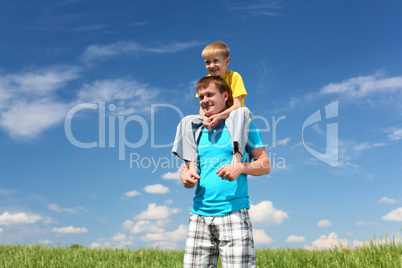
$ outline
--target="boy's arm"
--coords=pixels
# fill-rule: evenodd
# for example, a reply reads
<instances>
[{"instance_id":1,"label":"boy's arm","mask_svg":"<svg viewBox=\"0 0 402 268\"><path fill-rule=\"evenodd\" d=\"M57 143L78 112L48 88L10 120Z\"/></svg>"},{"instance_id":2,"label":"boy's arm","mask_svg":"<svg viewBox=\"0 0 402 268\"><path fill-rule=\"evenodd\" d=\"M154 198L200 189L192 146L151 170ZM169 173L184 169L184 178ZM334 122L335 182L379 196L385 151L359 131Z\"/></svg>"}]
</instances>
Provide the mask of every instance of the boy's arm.
<instances>
[{"instance_id":1,"label":"boy's arm","mask_svg":"<svg viewBox=\"0 0 402 268\"><path fill-rule=\"evenodd\" d=\"M211 130L222 123L227 118L228 118L231 112L241 107L243 97L241 96L240 96L233 99L233 105L227 109L220 113L211 116L206 119L204 117L204 121L203 126L210 130ZM200 115L201 113L201 112L202 108L200 111Z\"/></svg>"},{"instance_id":2,"label":"boy's arm","mask_svg":"<svg viewBox=\"0 0 402 268\"><path fill-rule=\"evenodd\" d=\"M235 165L229 164L231 165L225 165L220 168L217 172L218 176L219 176L223 179L227 179L229 181L233 181L237 179L241 173L255 176L259 176L270 173L271 167L270 162L267 154L265 148L259 147L251 151L252 156L255 160L251 162L238 163Z\"/></svg>"},{"instance_id":3,"label":"boy's arm","mask_svg":"<svg viewBox=\"0 0 402 268\"><path fill-rule=\"evenodd\" d=\"M199 112L200 116L204 118L205 114L201 106Z\"/></svg>"},{"instance_id":4,"label":"boy's arm","mask_svg":"<svg viewBox=\"0 0 402 268\"><path fill-rule=\"evenodd\" d=\"M225 118L224 119L228 118L230 113L240 107L241 107L243 97L241 96L239 96L233 99L233 105L229 108L222 112L214 116Z\"/></svg>"}]
</instances>

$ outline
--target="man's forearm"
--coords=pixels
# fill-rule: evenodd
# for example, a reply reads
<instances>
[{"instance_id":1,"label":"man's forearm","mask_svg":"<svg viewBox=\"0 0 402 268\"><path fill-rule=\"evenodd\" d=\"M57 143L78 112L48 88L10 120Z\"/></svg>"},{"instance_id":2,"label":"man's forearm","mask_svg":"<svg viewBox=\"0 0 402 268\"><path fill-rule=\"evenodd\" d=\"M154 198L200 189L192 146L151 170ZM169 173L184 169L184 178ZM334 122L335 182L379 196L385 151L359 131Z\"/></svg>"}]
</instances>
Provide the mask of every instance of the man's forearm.
<instances>
[{"instance_id":1,"label":"man's forearm","mask_svg":"<svg viewBox=\"0 0 402 268\"><path fill-rule=\"evenodd\" d=\"M271 168L270 162L268 157L264 157L251 162L247 162L239 163L241 168L241 173L242 173L255 176L259 176L267 174L270 172Z\"/></svg>"}]
</instances>

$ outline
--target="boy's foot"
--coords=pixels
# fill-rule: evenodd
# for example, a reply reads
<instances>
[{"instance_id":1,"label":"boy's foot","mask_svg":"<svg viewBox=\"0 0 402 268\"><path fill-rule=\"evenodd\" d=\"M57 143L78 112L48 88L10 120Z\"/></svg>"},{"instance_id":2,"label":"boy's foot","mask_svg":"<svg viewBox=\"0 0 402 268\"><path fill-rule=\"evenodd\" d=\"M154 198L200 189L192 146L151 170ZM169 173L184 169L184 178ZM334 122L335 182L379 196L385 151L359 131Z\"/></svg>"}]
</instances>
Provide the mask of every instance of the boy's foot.
<instances>
[{"instance_id":1,"label":"boy's foot","mask_svg":"<svg viewBox=\"0 0 402 268\"><path fill-rule=\"evenodd\" d=\"M233 156L231 163L231 165L235 167L236 165L237 167L237 164L241 163L242 156L241 156L240 152L236 152Z\"/></svg>"}]
</instances>

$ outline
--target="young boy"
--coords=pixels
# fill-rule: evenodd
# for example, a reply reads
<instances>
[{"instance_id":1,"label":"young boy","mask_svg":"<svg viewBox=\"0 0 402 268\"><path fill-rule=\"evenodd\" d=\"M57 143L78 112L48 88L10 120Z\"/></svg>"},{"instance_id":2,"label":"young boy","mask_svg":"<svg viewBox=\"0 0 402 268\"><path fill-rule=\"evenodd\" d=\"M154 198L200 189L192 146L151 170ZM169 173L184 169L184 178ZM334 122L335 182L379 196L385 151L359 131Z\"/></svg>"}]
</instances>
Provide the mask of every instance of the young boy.
<instances>
[{"instance_id":1,"label":"young boy","mask_svg":"<svg viewBox=\"0 0 402 268\"><path fill-rule=\"evenodd\" d=\"M251 120L251 112L244 106L244 99L247 95L242 78L239 73L227 69L230 62L230 51L227 45L221 41L216 41L206 46L202 52L202 56L204 59L206 68L210 76L217 76L226 81L232 94L233 100L233 105L220 113L206 117L201 107L199 113L202 120L202 125L209 130L213 130L216 126L221 124L225 120L229 121L228 124L232 125L230 133L233 143L233 156L231 164L235 165L241 162L241 158L244 151L248 131ZM172 152L186 162L181 171L182 173L188 170L196 171L197 167L196 137L195 133L201 125L198 117L194 116L187 116L182 120L177 129L175 141Z\"/></svg>"},{"instance_id":2,"label":"young boy","mask_svg":"<svg viewBox=\"0 0 402 268\"><path fill-rule=\"evenodd\" d=\"M228 85L232 92L233 101L233 105L222 113L212 116L208 118L205 117L202 109L200 107L200 114L204 120L204 126L209 129L214 129L217 124L219 120L224 120L229 117L230 113L240 107L245 107L244 103L244 99L247 95L242 78L239 73L227 69L231 59L230 56L230 51L228 47L224 42L220 41L216 41L206 46L202 52L202 56L204 59L207 71L212 76L218 76L224 79Z\"/></svg>"}]
</instances>

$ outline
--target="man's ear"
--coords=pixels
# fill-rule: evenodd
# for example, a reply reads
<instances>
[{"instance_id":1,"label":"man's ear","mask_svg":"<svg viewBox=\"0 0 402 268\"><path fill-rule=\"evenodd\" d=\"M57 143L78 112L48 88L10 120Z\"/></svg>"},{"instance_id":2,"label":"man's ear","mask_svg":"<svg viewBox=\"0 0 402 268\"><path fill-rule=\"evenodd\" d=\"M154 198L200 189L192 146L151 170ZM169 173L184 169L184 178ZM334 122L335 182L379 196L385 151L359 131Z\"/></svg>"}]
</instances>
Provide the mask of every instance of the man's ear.
<instances>
[{"instance_id":1,"label":"man's ear","mask_svg":"<svg viewBox=\"0 0 402 268\"><path fill-rule=\"evenodd\" d=\"M227 67L228 67L229 64L231 59L230 57L227 57L225 61L226 68Z\"/></svg>"},{"instance_id":2,"label":"man's ear","mask_svg":"<svg viewBox=\"0 0 402 268\"><path fill-rule=\"evenodd\" d=\"M224 92L223 92L225 103L228 99L228 92L226 91Z\"/></svg>"}]
</instances>

